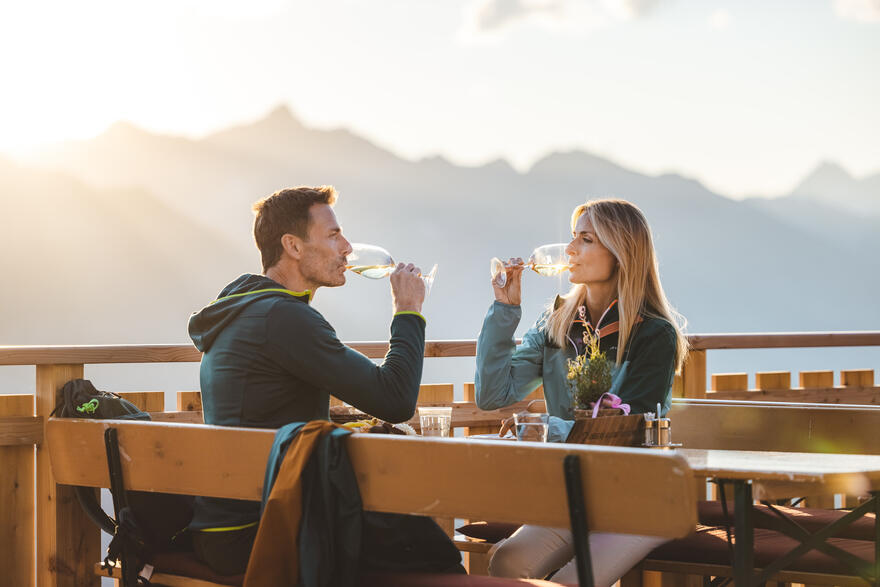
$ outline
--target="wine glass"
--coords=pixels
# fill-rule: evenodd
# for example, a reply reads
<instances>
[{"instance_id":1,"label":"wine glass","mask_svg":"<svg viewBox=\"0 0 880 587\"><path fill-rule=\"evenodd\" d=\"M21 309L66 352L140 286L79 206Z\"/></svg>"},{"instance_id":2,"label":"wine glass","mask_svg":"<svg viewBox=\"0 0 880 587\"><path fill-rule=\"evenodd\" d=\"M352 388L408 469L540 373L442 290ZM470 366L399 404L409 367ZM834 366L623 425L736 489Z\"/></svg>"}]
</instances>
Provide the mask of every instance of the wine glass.
<instances>
[{"instance_id":1,"label":"wine glass","mask_svg":"<svg viewBox=\"0 0 880 587\"><path fill-rule=\"evenodd\" d=\"M557 275L569 269L568 256L566 252L567 243L555 243L540 246L531 253L528 262L523 265L544 276L552 276ZM506 268L510 266L496 257L490 261L490 270L493 282L499 287L504 287L507 282Z\"/></svg>"},{"instance_id":2,"label":"wine glass","mask_svg":"<svg viewBox=\"0 0 880 587\"><path fill-rule=\"evenodd\" d=\"M358 274L371 279L379 279L389 276L396 268L397 264L389 252L381 247L373 245L360 243L352 243L352 252L348 255L346 268ZM435 264L428 273L419 275L425 283L426 289L426 296L430 291L436 275L438 266Z\"/></svg>"}]
</instances>

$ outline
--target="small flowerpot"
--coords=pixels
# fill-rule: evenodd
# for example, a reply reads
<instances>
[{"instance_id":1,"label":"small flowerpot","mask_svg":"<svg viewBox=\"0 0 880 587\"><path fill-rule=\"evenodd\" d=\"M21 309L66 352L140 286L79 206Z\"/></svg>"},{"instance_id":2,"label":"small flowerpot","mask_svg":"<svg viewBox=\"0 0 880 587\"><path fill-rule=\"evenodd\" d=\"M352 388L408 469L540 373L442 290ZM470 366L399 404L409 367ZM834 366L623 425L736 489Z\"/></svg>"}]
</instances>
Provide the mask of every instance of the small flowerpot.
<instances>
[{"instance_id":1,"label":"small flowerpot","mask_svg":"<svg viewBox=\"0 0 880 587\"><path fill-rule=\"evenodd\" d=\"M586 410L576 409L575 414L575 423L566 441L568 443L591 444L614 446L623 446L640 447L644 441L645 420L642 414L630 415L623 415L620 409L600 409L596 418L592 418L592 410Z\"/></svg>"}]
</instances>

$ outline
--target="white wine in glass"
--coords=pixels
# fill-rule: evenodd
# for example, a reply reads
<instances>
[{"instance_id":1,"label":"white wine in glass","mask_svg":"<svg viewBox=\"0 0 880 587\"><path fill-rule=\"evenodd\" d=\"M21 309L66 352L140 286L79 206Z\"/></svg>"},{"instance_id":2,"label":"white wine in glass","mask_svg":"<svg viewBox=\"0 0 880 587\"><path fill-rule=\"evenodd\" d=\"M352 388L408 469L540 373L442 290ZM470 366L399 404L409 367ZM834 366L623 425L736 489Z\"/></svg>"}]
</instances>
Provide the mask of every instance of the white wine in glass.
<instances>
[{"instance_id":1,"label":"white wine in glass","mask_svg":"<svg viewBox=\"0 0 880 587\"><path fill-rule=\"evenodd\" d=\"M535 249L531 254L528 261L523 266L528 267L537 273L544 276L555 276L569 269L568 256L565 251L568 245L564 243L555 243L541 246ZM490 270L493 282L499 287L504 287L507 282L506 269L510 266L496 257L490 261Z\"/></svg>"},{"instance_id":2,"label":"white wine in glass","mask_svg":"<svg viewBox=\"0 0 880 587\"><path fill-rule=\"evenodd\" d=\"M358 274L371 279L379 279L389 276L396 268L397 264L389 252L380 246L358 243L352 243L352 252L348 255L346 268ZM437 273L436 263L427 274L419 274L426 286L426 296L430 291Z\"/></svg>"}]
</instances>

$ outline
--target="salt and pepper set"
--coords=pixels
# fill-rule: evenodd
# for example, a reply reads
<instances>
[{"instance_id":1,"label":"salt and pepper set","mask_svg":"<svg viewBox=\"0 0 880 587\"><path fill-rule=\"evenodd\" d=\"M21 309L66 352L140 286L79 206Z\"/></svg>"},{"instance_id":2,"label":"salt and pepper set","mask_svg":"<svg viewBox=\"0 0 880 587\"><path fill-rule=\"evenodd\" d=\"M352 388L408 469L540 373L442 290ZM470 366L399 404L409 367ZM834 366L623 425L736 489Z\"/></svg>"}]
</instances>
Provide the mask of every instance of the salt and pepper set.
<instances>
[{"instance_id":1,"label":"salt and pepper set","mask_svg":"<svg viewBox=\"0 0 880 587\"><path fill-rule=\"evenodd\" d=\"M664 448L670 448L680 446L682 444L673 444L671 438L671 419L660 417L661 411L661 404L657 403L657 414L648 412L644 414L645 420L645 437L643 446L647 447Z\"/></svg>"}]
</instances>

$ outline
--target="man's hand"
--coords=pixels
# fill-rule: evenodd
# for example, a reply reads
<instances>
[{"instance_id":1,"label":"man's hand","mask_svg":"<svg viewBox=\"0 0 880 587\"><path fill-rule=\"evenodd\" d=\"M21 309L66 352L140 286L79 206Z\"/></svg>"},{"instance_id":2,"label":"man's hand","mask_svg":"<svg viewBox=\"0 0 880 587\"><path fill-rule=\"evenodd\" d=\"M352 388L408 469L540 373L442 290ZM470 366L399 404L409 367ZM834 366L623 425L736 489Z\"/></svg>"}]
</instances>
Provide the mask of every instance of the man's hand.
<instances>
[{"instance_id":1,"label":"man's hand","mask_svg":"<svg viewBox=\"0 0 880 587\"><path fill-rule=\"evenodd\" d=\"M422 305L425 298L426 292L424 281L420 276L421 271L411 263L405 265L400 262L390 277L394 313L405 311L421 312Z\"/></svg>"},{"instance_id":2,"label":"man's hand","mask_svg":"<svg viewBox=\"0 0 880 587\"><path fill-rule=\"evenodd\" d=\"M505 266L507 280L505 287L499 287L492 279L492 284L496 300L503 303L511 305L521 305L521 285L522 273L525 266L523 262L522 258L510 258L508 262Z\"/></svg>"}]
</instances>

